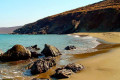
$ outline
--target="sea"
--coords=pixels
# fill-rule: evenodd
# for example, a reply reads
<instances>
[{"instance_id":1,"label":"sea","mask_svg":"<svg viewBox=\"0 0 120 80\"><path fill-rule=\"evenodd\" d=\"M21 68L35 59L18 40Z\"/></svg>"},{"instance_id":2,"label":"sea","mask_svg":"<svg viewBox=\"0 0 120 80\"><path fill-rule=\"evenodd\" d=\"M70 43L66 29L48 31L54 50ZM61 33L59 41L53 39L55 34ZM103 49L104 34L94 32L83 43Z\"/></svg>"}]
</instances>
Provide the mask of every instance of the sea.
<instances>
[{"instance_id":1,"label":"sea","mask_svg":"<svg viewBox=\"0 0 120 80\"><path fill-rule=\"evenodd\" d=\"M34 45L38 45L38 46L40 49L39 54L43 49L45 44L48 44L54 46L59 49L62 54L62 55L59 62L57 63L60 65L65 65L72 62L74 62L78 59L75 59L71 60L73 56L71 55L78 54L83 54L93 52L98 50L94 48L99 45L100 44L101 44L98 40L98 39L91 36L86 36L70 35L71 34L67 35L58 35L54 34L46 35L21 35L5 34L0 34L0 51L1 49L4 53L5 52L9 49L13 47L14 45L19 44L25 46L23 47L28 47ZM10 65L6 63L1 63L0 66L0 79L7 78L14 78L16 76L26 76L30 75L28 71L27 73L24 68L22 67L26 65L25 64L15 65ZM66 47L72 45L73 45L77 48L74 50L65 50L65 46ZM78 58L81 59L83 58Z\"/></svg>"}]
</instances>

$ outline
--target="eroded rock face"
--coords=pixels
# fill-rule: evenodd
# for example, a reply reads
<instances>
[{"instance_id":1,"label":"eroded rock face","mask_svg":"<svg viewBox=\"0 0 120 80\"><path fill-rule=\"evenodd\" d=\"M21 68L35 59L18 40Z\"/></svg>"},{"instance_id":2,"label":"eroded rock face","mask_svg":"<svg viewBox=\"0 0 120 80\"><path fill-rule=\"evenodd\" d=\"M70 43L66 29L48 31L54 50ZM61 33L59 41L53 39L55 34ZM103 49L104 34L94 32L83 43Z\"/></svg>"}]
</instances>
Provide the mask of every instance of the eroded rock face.
<instances>
[{"instance_id":1,"label":"eroded rock face","mask_svg":"<svg viewBox=\"0 0 120 80\"><path fill-rule=\"evenodd\" d=\"M45 46L42 52L40 52L46 56L46 57L50 56L55 57L61 55L60 51L55 47L50 45L45 44Z\"/></svg>"},{"instance_id":2,"label":"eroded rock face","mask_svg":"<svg viewBox=\"0 0 120 80\"><path fill-rule=\"evenodd\" d=\"M31 53L31 57L39 58L37 57L39 56L42 55L37 52L41 49L37 47L39 46L36 45L32 45L34 46L26 47Z\"/></svg>"},{"instance_id":3,"label":"eroded rock face","mask_svg":"<svg viewBox=\"0 0 120 80\"><path fill-rule=\"evenodd\" d=\"M77 48L74 46L68 46L64 49L67 50L72 50Z\"/></svg>"},{"instance_id":4,"label":"eroded rock face","mask_svg":"<svg viewBox=\"0 0 120 80\"><path fill-rule=\"evenodd\" d=\"M83 65L79 64L76 64L72 63L73 64L69 64L63 67L56 69L56 73L51 77L54 77L58 79L69 78L71 74L72 76L72 74L80 71L84 68Z\"/></svg>"},{"instance_id":5,"label":"eroded rock face","mask_svg":"<svg viewBox=\"0 0 120 80\"><path fill-rule=\"evenodd\" d=\"M56 63L55 59L51 57L46 57L48 58L42 58L34 62L32 66L31 67L30 66L31 72L33 75L43 73L47 71L52 67L56 65Z\"/></svg>"},{"instance_id":6,"label":"eroded rock face","mask_svg":"<svg viewBox=\"0 0 120 80\"><path fill-rule=\"evenodd\" d=\"M13 61L22 60L29 59L31 56L31 52L24 47L25 46L19 45L14 45L14 46L2 55L1 56L1 61L6 61L4 62L9 61Z\"/></svg>"}]
</instances>

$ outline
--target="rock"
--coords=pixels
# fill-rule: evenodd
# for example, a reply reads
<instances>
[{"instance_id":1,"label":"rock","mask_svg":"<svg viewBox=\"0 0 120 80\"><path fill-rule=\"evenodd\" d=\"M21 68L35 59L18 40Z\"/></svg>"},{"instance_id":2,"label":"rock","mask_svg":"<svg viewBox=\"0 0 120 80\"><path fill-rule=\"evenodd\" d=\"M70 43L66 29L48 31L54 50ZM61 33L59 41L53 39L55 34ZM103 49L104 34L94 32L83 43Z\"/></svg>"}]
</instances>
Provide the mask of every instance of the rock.
<instances>
[{"instance_id":1,"label":"rock","mask_svg":"<svg viewBox=\"0 0 120 80\"><path fill-rule=\"evenodd\" d=\"M60 68L62 69L57 69L55 74L52 76L58 79L69 78L70 75L73 74L73 71L68 69L64 69Z\"/></svg>"},{"instance_id":2,"label":"rock","mask_svg":"<svg viewBox=\"0 0 120 80\"><path fill-rule=\"evenodd\" d=\"M68 46L64 49L67 50L72 50L77 48L74 46Z\"/></svg>"},{"instance_id":3,"label":"rock","mask_svg":"<svg viewBox=\"0 0 120 80\"><path fill-rule=\"evenodd\" d=\"M73 64L69 64L63 67L56 69L56 71L54 75L51 76L54 77L58 79L69 78L70 74L71 76L72 74L82 70L84 68L83 65L79 64L77 64L71 63Z\"/></svg>"},{"instance_id":4,"label":"rock","mask_svg":"<svg viewBox=\"0 0 120 80\"><path fill-rule=\"evenodd\" d=\"M83 65L79 64L71 63L73 64L67 64L69 65L65 66L65 69L69 69L73 71L73 72L77 72L82 70L84 68Z\"/></svg>"},{"instance_id":5,"label":"rock","mask_svg":"<svg viewBox=\"0 0 120 80\"><path fill-rule=\"evenodd\" d=\"M46 56L46 57L50 56L55 57L61 55L60 51L55 47L50 45L45 44L45 46L42 52L40 52Z\"/></svg>"},{"instance_id":6,"label":"rock","mask_svg":"<svg viewBox=\"0 0 120 80\"><path fill-rule=\"evenodd\" d=\"M55 59L51 57L46 57L48 58L42 58L34 62L30 69L31 69L31 72L33 75L43 73L47 71L52 67L56 65L56 63Z\"/></svg>"},{"instance_id":7,"label":"rock","mask_svg":"<svg viewBox=\"0 0 120 80\"><path fill-rule=\"evenodd\" d=\"M31 57L37 58L39 58L37 57L42 55L37 52L31 52Z\"/></svg>"},{"instance_id":8,"label":"rock","mask_svg":"<svg viewBox=\"0 0 120 80\"><path fill-rule=\"evenodd\" d=\"M31 52L24 47L25 46L19 45L14 45L14 46L2 55L1 56L1 61L5 62L4 61L6 62L9 61L25 60L28 59L31 57Z\"/></svg>"},{"instance_id":9,"label":"rock","mask_svg":"<svg viewBox=\"0 0 120 80\"><path fill-rule=\"evenodd\" d=\"M29 47L25 47L31 52L31 57L39 58L37 57L42 55L37 52L41 49L36 46L38 45L34 45L34 46Z\"/></svg>"},{"instance_id":10,"label":"rock","mask_svg":"<svg viewBox=\"0 0 120 80\"><path fill-rule=\"evenodd\" d=\"M37 45L34 45L32 46L31 47L37 50L40 50L40 47L39 49Z\"/></svg>"},{"instance_id":11,"label":"rock","mask_svg":"<svg viewBox=\"0 0 120 80\"><path fill-rule=\"evenodd\" d=\"M49 80L51 79L39 78L34 78L31 80Z\"/></svg>"}]
</instances>

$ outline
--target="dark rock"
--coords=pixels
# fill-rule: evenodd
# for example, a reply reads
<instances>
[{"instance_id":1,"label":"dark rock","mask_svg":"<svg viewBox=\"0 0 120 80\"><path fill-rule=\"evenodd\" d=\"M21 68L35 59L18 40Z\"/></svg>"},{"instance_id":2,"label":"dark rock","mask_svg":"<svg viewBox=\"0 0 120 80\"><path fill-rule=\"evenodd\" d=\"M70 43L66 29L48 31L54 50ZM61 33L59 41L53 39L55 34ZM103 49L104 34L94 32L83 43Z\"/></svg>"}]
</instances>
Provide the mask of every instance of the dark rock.
<instances>
[{"instance_id":1,"label":"dark rock","mask_svg":"<svg viewBox=\"0 0 120 80\"><path fill-rule=\"evenodd\" d=\"M67 50L72 50L77 48L74 46L68 46L64 49Z\"/></svg>"},{"instance_id":2,"label":"dark rock","mask_svg":"<svg viewBox=\"0 0 120 80\"><path fill-rule=\"evenodd\" d=\"M34 46L29 47L25 47L31 52L31 57L39 58L37 57L42 55L37 52L41 49L36 46L38 45L34 45Z\"/></svg>"},{"instance_id":3,"label":"dark rock","mask_svg":"<svg viewBox=\"0 0 120 80\"><path fill-rule=\"evenodd\" d=\"M39 58L37 57L42 55L37 52L31 52L31 57L37 58Z\"/></svg>"},{"instance_id":4,"label":"dark rock","mask_svg":"<svg viewBox=\"0 0 120 80\"><path fill-rule=\"evenodd\" d=\"M40 50L40 47L39 49L37 45L34 45L32 46L31 47L37 50Z\"/></svg>"},{"instance_id":5,"label":"dark rock","mask_svg":"<svg viewBox=\"0 0 120 80\"><path fill-rule=\"evenodd\" d=\"M57 78L58 79L69 78L70 75L72 75L72 73L75 73L82 70L84 68L83 65L79 64L77 64L71 63L73 64L69 64L63 67L56 69L56 73L53 75L51 76Z\"/></svg>"},{"instance_id":6,"label":"dark rock","mask_svg":"<svg viewBox=\"0 0 120 80\"><path fill-rule=\"evenodd\" d=\"M61 55L60 51L55 47L50 45L45 44L45 46L42 52L40 53L43 53L46 57L50 56L55 57Z\"/></svg>"},{"instance_id":7,"label":"dark rock","mask_svg":"<svg viewBox=\"0 0 120 80\"><path fill-rule=\"evenodd\" d=\"M66 69L61 69L63 68L56 70L56 73L52 76L58 79L69 78L69 76L74 72L72 70Z\"/></svg>"},{"instance_id":8,"label":"dark rock","mask_svg":"<svg viewBox=\"0 0 120 80\"><path fill-rule=\"evenodd\" d=\"M39 78L34 78L31 80L49 80L51 79Z\"/></svg>"},{"instance_id":9,"label":"dark rock","mask_svg":"<svg viewBox=\"0 0 120 80\"><path fill-rule=\"evenodd\" d=\"M73 64L67 64L69 65L65 66L65 69L69 69L73 71L73 72L77 72L82 70L84 68L83 65L79 64L71 63Z\"/></svg>"},{"instance_id":10,"label":"dark rock","mask_svg":"<svg viewBox=\"0 0 120 80\"><path fill-rule=\"evenodd\" d=\"M29 59L31 56L31 52L24 47L25 46L20 45L16 45L14 46L2 55L1 56L1 61L5 62L4 61L6 62L7 61L13 61L22 60Z\"/></svg>"},{"instance_id":11,"label":"dark rock","mask_svg":"<svg viewBox=\"0 0 120 80\"><path fill-rule=\"evenodd\" d=\"M42 58L34 62L30 69L31 69L31 72L33 75L43 73L47 71L52 67L56 65L55 59L51 57L46 57L48 58Z\"/></svg>"}]
</instances>

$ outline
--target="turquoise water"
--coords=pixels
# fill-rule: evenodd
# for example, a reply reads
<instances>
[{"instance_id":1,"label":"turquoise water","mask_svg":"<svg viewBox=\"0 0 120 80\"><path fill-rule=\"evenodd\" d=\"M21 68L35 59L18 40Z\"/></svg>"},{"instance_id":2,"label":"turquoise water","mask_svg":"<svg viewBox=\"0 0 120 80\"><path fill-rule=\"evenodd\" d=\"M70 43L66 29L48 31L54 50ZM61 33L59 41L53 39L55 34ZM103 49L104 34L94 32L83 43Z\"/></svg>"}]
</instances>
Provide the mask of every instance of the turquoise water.
<instances>
[{"instance_id":1,"label":"turquoise water","mask_svg":"<svg viewBox=\"0 0 120 80\"><path fill-rule=\"evenodd\" d=\"M70 54L79 54L83 53L81 54L88 52L96 51L96 49L92 49L95 47L100 44L97 40L97 38L94 38L90 36L82 37L75 35L74 36L70 35L14 35L4 34L0 34L0 50L3 50L5 52L9 49L16 44L20 44L26 47L31 46L36 44L40 47L41 51L40 49L41 52L44 47L44 44L47 44L52 45L58 48L62 54L59 61L56 63L59 65L65 65L69 63L75 62L78 59L75 59L71 60L73 56ZM31 76L25 76L30 73L28 72L26 72L25 67L27 64L32 62L32 60L30 61L28 61L26 65L26 62L21 64L13 65L12 65L9 63L0 64L0 79L7 78L13 78L17 76L22 77L27 77L27 78ZM77 47L77 49L76 50L72 50L68 51L64 50L65 47L71 45L73 45Z\"/></svg>"},{"instance_id":2,"label":"turquoise water","mask_svg":"<svg viewBox=\"0 0 120 80\"><path fill-rule=\"evenodd\" d=\"M66 46L71 45L75 45L77 47L82 48L80 49L85 48L83 49L87 48L90 49L88 48L92 48L99 44L98 42L97 44L96 38L88 37L83 37L63 35L14 35L4 34L0 34L0 49L5 52L6 51L16 44L20 44L26 47L31 46L37 44L39 48L40 46L41 50L44 48L44 44L47 44L52 45L56 47L62 51L63 51Z\"/></svg>"}]
</instances>

